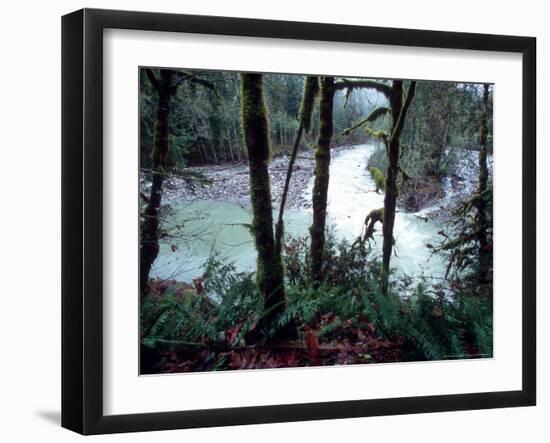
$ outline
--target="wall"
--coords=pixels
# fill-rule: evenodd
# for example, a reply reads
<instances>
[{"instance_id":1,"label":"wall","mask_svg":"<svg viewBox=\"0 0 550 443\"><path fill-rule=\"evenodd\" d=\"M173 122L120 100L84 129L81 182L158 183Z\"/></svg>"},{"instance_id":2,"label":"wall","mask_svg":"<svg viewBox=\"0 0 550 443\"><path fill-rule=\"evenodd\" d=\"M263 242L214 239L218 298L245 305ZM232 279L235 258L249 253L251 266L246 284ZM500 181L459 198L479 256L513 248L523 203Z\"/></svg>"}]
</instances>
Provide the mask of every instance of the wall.
<instances>
[{"instance_id":1,"label":"wall","mask_svg":"<svg viewBox=\"0 0 550 443\"><path fill-rule=\"evenodd\" d=\"M3 4L1 67L0 74L0 117L2 132L0 153L2 201L0 249L2 253L2 304L0 309L2 338L2 363L0 367L0 412L3 424L0 431L3 441L11 442L41 440L63 442L81 440L80 436L59 428L60 354L60 15L84 7L128 9L310 21L537 36L538 40L538 148L542 154L543 122L550 120L548 108L550 93L542 85L543 73L549 73L550 32L543 2L531 0L520 2L485 2L466 0L443 7L440 1L416 0L395 0L391 3L348 0L342 3L319 0L314 3L279 0L275 2L217 1L181 2L132 0L33 2L20 0ZM333 441L342 439L437 442L482 441L549 441L550 388L545 376L550 365L547 345L550 333L548 323L542 325L541 314L550 304L543 298L550 285L550 278L539 278L539 407L529 408L284 424L97 437L93 441L219 441ZM541 168L550 169L549 156L539 155L539 227L549 222L549 203L540 197L549 193L548 180L542 179ZM539 228L539 276L550 264L549 253L540 251L548 246L549 236Z\"/></svg>"}]
</instances>

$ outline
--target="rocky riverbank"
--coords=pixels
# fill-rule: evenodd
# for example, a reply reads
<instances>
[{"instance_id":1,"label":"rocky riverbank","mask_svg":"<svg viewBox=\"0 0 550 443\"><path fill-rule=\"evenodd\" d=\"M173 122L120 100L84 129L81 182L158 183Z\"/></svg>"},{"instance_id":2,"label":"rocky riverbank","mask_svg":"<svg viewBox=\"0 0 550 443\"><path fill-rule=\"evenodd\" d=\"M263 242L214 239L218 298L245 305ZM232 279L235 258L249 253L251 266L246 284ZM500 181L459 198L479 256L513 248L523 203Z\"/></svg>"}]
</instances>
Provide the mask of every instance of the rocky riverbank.
<instances>
[{"instance_id":1,"label":"rocky riverbank","mask_svg":"<svg viewBox=\"0 0 550 443\"><path fill-rule=\"evenodd\" d=\"M237 162L217 165L212 165L189 168L190 173L201 176L206 184L185 180L179 177L173 176L164 184L163 203L204 200L220 201L237 203L245 206L249 206L249 179L248 164L244 162ZM306 151L298 154L295 162L286 204L287 209L303 209L311 206L311 201L305 198L305 192L313 175L315 163L313 151ZM272 202L274 206L278 206L281 199L288 167L290 156L283 155L273 158L269 166L271 182ZM142 176L140 184L143 195L149 195L151 183ZM332 152L334 156L351 146L334 147Z\"/></svg>"},{"instance_id":2,"label":"rocky riverbank","mask_svg":"<svg viewBox=\"0 0 550 443\"><path fill-rule=\"evenodd\" d=\"M435 179L427 180L422 180L418 186L418 191L410 192L408 196L419 195L422 203L417 206L412 208L412 212L416 212L420 216L424 216L439 220L441 222L449 222L452 218L452 210L471 197L477 191L479 176L478 151L464 149L459 152L456 162L453 168L454 172L451 176L443 177L440 182ZM491 177L493 173L493 158L491 154L488 157L488 166ZM408 206L406 202L403 202L404 207Z\"/></svg>"}]
</instances>

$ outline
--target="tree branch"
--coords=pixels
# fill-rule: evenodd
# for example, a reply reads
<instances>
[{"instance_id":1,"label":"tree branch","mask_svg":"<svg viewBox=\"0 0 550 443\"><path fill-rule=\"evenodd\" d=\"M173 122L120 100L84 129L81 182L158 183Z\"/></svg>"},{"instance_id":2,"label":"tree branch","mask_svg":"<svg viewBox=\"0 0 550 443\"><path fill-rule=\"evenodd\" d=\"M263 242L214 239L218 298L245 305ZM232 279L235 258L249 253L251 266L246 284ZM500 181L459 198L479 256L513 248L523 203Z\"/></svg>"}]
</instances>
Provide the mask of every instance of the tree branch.
<instances>
[{"instance_id":1,"label":"tree branch","mask_svg":"<svg viewBox=\"0 0 550 443\"><path fill-rule=\"evenodd\" d=\"M186 72L176 72L177 78L177 82L171 86L172 90L172 94L176 94L175 93L180 84L184 81L188 81L194 84L198 84L212 91L217 95L218 95L217 91L213 82L195 76L194 74Z\"/></svg>"},{"instance_id":2,"label":"tree branch","mask_svg":"<svg viewBox=\"0 0 550 443\"><path fill-rule=\"evenodd\" d=\"M365 119L363 120L349 128L347 128L342 131L342 135L347 137L348 136L349 136L351 132L368 122L368 119Z\"/></svg>"},{"instance_id":3,"label":"tree branch","mask_svg":"<svg viewBox=\"0 0 550 443\"><path fill-rule=\"evenodd\" d=\"M365 130L366 134L370 136L378 139L382 141L387 145L388 140L388 136L387 132L382 130L376 131L369 127L366 127Z\"/></svg>"},{"instance_id":4,"label":"tree branch","mask_svg":"<svg viewBox=\"0 0 550 443\"><path fill-rule=\"evenodd\" d=\"M402 131L404 124L406 115L411 103L415 93L416 81L411 81L411 82L407 91L407 94L399 115L398 120L394 128L392 135L392 139L395 137L399 137Z\"/></svg>"},{"instance_id":5,"label":"tree branch","mask_svg":"<svg viewBox=\"0 0 550 443\"><path fill-rule=\"evenodd\" d=\"M388 107L378 107L373 110L366 119L366 122L373 122L379 118L384 116L388 114L390 111Z\"/></svg>"},{"instance_id":6,"label":"tree branch","mask_svg":"<svg viewBox=\"0 0 550 443\"><path fill-rule=\"evenodd\" d=\"M389 109L386 107L378 107L373 110L368 116L367 118L363 120L349 128L345 129L342 133L343 136L348 136L351 132L365 124L365 123L372 122L381 117L389 113Z\"/></svg>"},{"instance_id":7,"label":"tree branch","mask_svg":"<svg viewBox=\"0 0 550 443\"><path fill-rule=\"evenodd\" d=\"M389 97L391 92L391 88L387 85L376 81L370 80L350 80L344 79L335 83L335 90L339 90L348 89L348 91L361 88L369 89L373 89L385 95L385 97Z\"/></svg>"}]
</instances>

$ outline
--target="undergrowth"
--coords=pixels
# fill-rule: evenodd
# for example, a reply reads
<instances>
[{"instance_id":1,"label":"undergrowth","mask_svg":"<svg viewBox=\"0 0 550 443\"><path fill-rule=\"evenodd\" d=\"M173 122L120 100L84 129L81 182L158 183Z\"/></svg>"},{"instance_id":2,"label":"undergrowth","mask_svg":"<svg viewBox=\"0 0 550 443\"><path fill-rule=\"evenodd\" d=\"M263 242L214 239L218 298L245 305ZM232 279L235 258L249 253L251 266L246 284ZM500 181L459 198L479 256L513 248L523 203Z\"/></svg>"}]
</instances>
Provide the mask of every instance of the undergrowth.
<instances>
[{"instance_id":1,"label":"undergrowth","mask_svg":"<svg viewBox=\"0 0 550 443\"><path fill-rule=\"evenodd\" d=\"M238 273L232 264L214 254L204 267L203 284L199 288L173 281L152 281L150 293L141 304L142 373L171 372L384 362L492 357L492 299L440 284L436 289L425 280L414 284L394 279L388 295L379 290L379 265L363 243L335 242L329 234L326 249L324 281L320 286L309 285L308 278L307 241L302 238L289 239L285 248L285 262L287 274L287 308L274 322L270 330L265 331L265 343L246 344L245 336L264 314L262 297L257 290L252 273ZM298 331L298 340L272 343L271 339L288 324L295 324Z\"/></svg>"}]
</instances>

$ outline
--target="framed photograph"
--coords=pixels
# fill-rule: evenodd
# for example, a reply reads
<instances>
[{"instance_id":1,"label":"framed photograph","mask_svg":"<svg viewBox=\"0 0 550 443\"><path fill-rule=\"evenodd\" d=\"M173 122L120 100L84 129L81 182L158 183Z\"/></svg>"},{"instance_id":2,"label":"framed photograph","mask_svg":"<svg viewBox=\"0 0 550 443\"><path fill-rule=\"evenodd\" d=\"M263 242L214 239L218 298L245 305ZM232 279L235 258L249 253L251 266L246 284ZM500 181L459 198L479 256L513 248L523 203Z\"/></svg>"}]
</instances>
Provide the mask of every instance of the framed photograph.
<instances>
[{"instance_id":1,"label":"framed photograph","mask_svg":"<svg viewBox=\"0 0 550 443\"><path fill-rule=\"evenodd\" d=\"M62 256L62 426L83 434L93 434L536 405L536 279L535 38L217 17L84 9L62 17Z\"/></svg>"}]
</instances>

